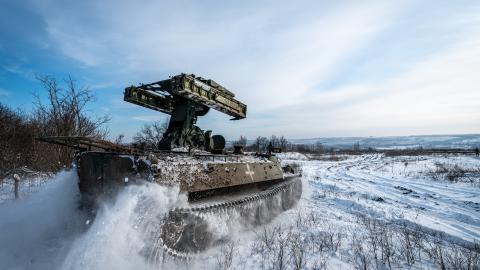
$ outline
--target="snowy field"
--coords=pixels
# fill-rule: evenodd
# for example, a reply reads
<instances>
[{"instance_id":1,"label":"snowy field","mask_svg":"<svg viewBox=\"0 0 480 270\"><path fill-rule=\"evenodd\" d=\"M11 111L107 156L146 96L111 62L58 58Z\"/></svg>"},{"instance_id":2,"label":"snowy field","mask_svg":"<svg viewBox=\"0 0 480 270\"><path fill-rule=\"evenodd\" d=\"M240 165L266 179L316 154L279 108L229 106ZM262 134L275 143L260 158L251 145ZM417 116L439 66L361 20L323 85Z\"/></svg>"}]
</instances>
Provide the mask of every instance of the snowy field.
<instances>
[{"instance_id":1,"label":"snowy field","mask_svg":"<svg viewBox=\"0 0 480 270\"><path fill-rule=\"evenodd\" d=\"M0 269L384 269L410 268L415 269L478 269L480 262L480 159L469 156L448 156L386 157L382 155L342 156L324 157L320 160L312 160L298 153L279 154L283 163L298 164L303 169L303 196L297 207L281 214L270 224L254 228L224 226L231 216L225 216L211 221L211 229L230 236L231 241L188 260L166 258L163 262L153 265L145 261L141 254L144 243L144 232L138 225L140 221L165 213L179 202L177 191L155 185L133 186L126 188L115 202L101 208L93 224L78 210L78 194L75 171L61 173L38 191L17 201L10 200L0 203Z\"/></svg>"},{"instance_id":2,"label":"snowy field","mask_svg":"<svg viewBox=\"0 0 480 270\"><path fill-rule=\"evenodd\" d=\"M336 213L359 214L372 218L395 222L404 221L410 222L435 231L443 232L448 236L454 239L480 243L480 186L469 183L452 183L442 178L438 179L432 178L431 174L437 170L435 164L455 164L468 168L480 168L480 159L457 157L446 158L442 157L413 157L385 158L380 155L352 157L340 162L309 162L304 165L305 173L314 191L311 201L314 208L333 208L325 205L332 205ZM478 185L480 174L475 174L476 180L472 179Z\"/></svg>"},{"instance_id":3,"label":"snowy field","mask_svg":"<svg viewBox=\"0 0 480 270\"><path fill-rule=\"evenodd\" d=\"M312 160L298 153L281 154L282 162L299 164L303 167L304 195L297 209L288 212L255 234L252 252L243 253L242 259L232 265L241 266L244 261L247 267L270 269L281 269L279 256L284 256L285 269L373 269L406 268L421 269L429 268L466 269L478 269L480 262L480 159L472 157L449 156L386 157L382 155L340 156L326 158L322 161ZM452 174L450 170L462 172Z\"/></svg>"}]
</instances>

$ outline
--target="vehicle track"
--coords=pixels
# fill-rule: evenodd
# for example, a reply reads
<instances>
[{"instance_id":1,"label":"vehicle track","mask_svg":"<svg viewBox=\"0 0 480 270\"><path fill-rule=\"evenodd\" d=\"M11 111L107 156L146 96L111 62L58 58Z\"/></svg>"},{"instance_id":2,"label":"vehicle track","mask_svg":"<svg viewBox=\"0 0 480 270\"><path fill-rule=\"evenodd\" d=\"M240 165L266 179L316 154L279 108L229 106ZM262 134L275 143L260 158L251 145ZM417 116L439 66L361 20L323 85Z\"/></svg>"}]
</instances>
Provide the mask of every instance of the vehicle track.
<instances>
[{"instance_id":1,"label":"vehicle track","mask_svg":"<svg viewBox=\"0 0 480 270\"><path fill-rule=\"evenodd\" d=\"M302 183L300 177L291 177L281 183L259 192L255 192L240 198L213 203L203 204L185 208L176 208L171 210L167 216L158 225L159 230L153 230L151 237L155 240L145 253L147 258L152 262L158 262L163 260L165 254L178 259L189 259L198 253L210 248L215 241L211 239L198 238L205 243L194 243L197 237L209 237L208 224L212 216L226 215L229 212L235 211L242 216L244 223L246 220L254 226L268 222L281 212L292 208L300 198L302 191ZM169 219L179 217L195 221L195 227L200 227L202 231L193 233L187 232L190 236L195 238L192 245L191 239L186 243L179 243L186 240L182 236L185 232L185 227L169 227ZM190 249L197 244L198 251ZM255 216L245 216L253 213L255 213ZM178 220L176 220L172 223L178 224ZM225 239L218 239L219 243ZM185 249L187 243L188 249Z\"/></svg>"}]
</instances>

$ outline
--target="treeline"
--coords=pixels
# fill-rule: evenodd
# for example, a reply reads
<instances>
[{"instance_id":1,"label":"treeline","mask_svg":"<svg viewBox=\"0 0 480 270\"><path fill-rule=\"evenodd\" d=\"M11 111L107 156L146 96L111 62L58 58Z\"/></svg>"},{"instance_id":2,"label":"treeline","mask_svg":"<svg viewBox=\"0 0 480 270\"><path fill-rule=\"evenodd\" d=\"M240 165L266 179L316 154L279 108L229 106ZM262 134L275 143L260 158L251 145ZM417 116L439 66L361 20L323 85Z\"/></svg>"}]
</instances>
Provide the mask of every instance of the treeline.
<instances>
[{"instance_id":1,"label":"treeline","mask_svg":"<svg viewBox=\"0 0 480 270\"><path fill-rule=\"evenodd\" d=\"M245 151L256 152L265 152L268 150L268 146L270 145L275 148L281 149L282 152L294 151L295 152L315 154L330 154L334 153L343 152L354 154L367 153L376 151L375 149L370 147L366 148L362 148L358 142L354 143L351 148L342 148L342 149L330 146L325 145L320 142L310 143L293 143L285 138L284 136L279 136L273 135L268 138L260 136L253 140L248 140L245 136L241 136L238 140L232 142L231 148L236 145L242 145Z\"/></svg>"},{"instance_id":2,"label":"treeline","mask_svg":"<svg viewBox=\"0 0 480 270\"><path fill-rule=\"evenodd\" d=\"M71 164L73 155L72 150L64 147L43 143L36 140L37 137L50 136L87 136L101 139L106 137L107 131L104 124L109 121L109 116L92 117L87 114L87 105L94 101L94 97L88 87L79 87L72 78L64 79L60 85L54 77L45 76L37 78L42 86L43 91L48 95L44 102L37 93L35 97L35 102L32 104L33 108L30 112L26 112L10 108L4 104L0 104L0 177L8 175L20 167L25 166L35 170L48 171L55 171Z\"/></svg>"},{"instance_id":3,"label":"treeline","mask_svg":"<svg viewBox=\"0 0 480 270\"><path fill-rule=\"evenodd\" d=\"M232 143L232 147L236 145L242 145L245 151L262 153L267 151L270 144L274 148L279 148L282 152L291 151L306 153L318 153L330 151L333 151L333 148L325 147L322 143L318 142L311 144L299 144L293 143L287 140L284 136L279 136L273 135L268 138L267 137L259 136L254 140L249 142L249 140L244 136L240 136L240 138Z\"/></svg>"},{"instance_id":4,"label":"treeline","mask_svg":"<svg viewBox=\"0 0 480 270\"><path fill-rule=\"evenodd\" d=\"M274 147L282 149L282 151L286 151L288 147L289 141L282 136L280 137L273 135L269 138L260 136L256 138L254 142L249 144L247 139L245 136L241 136L238 140L233 142L233 146L238 145L238 146L242 146L245 151L264 152L266 152L270 144Z\"/></svg>"}]
</instances>

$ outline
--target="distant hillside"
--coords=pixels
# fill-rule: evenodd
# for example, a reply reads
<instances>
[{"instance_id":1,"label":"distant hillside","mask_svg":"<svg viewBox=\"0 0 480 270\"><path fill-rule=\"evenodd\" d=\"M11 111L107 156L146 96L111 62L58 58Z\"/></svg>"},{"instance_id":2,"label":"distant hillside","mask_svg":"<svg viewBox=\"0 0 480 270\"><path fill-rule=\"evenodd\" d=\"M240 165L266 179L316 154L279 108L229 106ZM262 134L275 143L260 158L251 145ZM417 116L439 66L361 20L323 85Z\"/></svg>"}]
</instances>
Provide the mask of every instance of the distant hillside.
<instances>
[{"instance_id":1,"label":"distant hillside","mask_svg":"<svg viewBox=\"0 0 480 270\"><path fill-rule=\"evenodd\" d=\"M370 147L380 149L397 149L416 148L420 147L427 148L469 148L480 147L480 134L464 134L462 135L433 135L411 136L372 137L333 137L304 139L297 139L289 140L293 143L298 144L313 144L318 142L323 144L325 146L346 149L351 149L355 143L359 143L361 148L368 148Z\"/></svg>"}]
</instances>

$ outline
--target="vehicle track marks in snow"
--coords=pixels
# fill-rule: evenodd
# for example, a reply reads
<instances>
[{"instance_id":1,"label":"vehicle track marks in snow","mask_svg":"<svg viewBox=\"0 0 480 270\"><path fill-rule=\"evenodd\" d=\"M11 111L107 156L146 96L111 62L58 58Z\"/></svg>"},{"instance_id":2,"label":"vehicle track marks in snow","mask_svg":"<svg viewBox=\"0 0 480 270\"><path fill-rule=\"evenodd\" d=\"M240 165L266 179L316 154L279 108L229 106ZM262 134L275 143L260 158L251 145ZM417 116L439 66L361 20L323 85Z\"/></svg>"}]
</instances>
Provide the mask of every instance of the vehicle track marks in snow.
<instances>
[{"instance_id":1,"label":"vehicle track marks in snow","mask_svg":"<svg viewBox=\"0 0 480 270\"><path fill-rule=\"evenodd\" d=\"M338 162L326 161L310 161L304 162L304 167L308 167L309 181L314 190L315 198L327 201L327 205L347 214L363 214L388 221L397 218L401 218L433 230L443 232L451 236L470 242L480 242L480 219L478 213L480 209L480 188L467 183L454 183L446 181L435 181L424 174L426 168L437 161L440 157L386 157L381 154L355 156ZM461 158L452 158L451 162L462 162L462 166L480 166L479 161L472 158L465 157Z\"/></svg>"}]
</instances>

